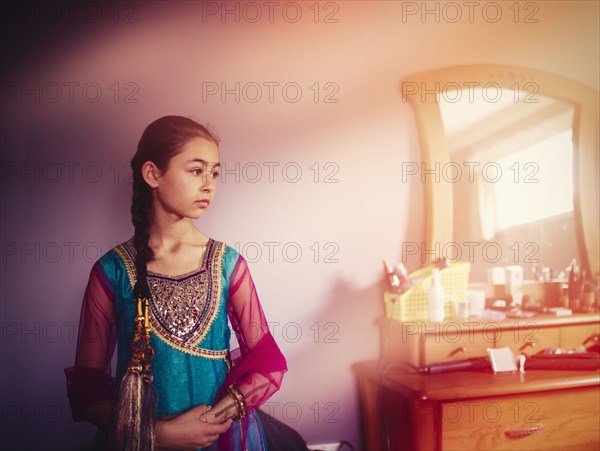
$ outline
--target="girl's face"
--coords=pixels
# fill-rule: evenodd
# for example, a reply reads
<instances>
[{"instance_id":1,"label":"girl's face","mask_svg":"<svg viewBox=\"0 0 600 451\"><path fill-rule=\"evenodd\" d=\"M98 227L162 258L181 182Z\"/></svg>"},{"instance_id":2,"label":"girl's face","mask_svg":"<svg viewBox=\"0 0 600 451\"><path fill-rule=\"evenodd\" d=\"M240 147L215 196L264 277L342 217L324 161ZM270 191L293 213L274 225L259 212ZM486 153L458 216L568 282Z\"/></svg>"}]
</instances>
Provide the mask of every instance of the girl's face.
<instances>
[{"instance_id":1,"label":"girl's face","mask_svg":"<svg viewBox=\"0 0 600 451\"><path fill-rule=\"evenodd\" d=\"M162 173L158 171L153 183L155 202L159 203L158 207L166 212L180 217L199 218L210 204L214 196L216 188L216 183L220 173L220 165L217 145L211 141L197 137L187 142L182 148L179 154L171 158L167 167Z\"/></svg>"}]
</instances>

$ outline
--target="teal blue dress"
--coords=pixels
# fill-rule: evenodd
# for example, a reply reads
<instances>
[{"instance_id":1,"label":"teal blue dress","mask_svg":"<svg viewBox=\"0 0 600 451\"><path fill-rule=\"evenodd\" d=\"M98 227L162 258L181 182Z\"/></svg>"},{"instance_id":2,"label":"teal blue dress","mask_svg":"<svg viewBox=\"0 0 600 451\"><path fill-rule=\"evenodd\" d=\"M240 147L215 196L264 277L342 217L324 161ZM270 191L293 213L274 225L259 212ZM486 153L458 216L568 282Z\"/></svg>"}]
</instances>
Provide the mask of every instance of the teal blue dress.
<instances>
[{"instance_id":1,"label":"teal blue dress","mask_svg":"<svg viewBox=\"0 0 600 451\"><path fill-rule=\"evenodd\" d=\"M244 260L236 250L222 242L209 239L201 268L178 276L169 276L148 271L147 279L151 294L150 306L151 344L156 352L152 364L153 381L157 394L156 418L180 413L200 404L213 405L232 367L229 353L231 309L228 305L231 278L234 269ZM133 297L133 288L136 281L135 260L136 250L131 239L106 252L94 265L92 275L101 283L93 285L90 278L82 311L82 321L86 324L97 324L99 328L110 326L115 343L97 351L106 355L103 368L98 368L106 373L116 343L117 359L115 383L117 389L131 359L131 344L134 331L134 319L136 307ZM239 450L258 451L266 450L266 439L255 406L244 423L234 421L228 435L228 449ZM106 445L106 433L99 429L94 444L95 449L104 449ZM109 312L108 302L112 302L112 317L104 320L107 326L102 326L102 315L96 315L96 311ZM221 449L218 442L205 449ZM78 354L85 346L78 344ZM246 428L243 442L241 428ZM92 346L85 352L96 352ZM76 396L69 393L72 403ZM98 304L101 308L89 307Z\"/></svg>"}]
</instances>

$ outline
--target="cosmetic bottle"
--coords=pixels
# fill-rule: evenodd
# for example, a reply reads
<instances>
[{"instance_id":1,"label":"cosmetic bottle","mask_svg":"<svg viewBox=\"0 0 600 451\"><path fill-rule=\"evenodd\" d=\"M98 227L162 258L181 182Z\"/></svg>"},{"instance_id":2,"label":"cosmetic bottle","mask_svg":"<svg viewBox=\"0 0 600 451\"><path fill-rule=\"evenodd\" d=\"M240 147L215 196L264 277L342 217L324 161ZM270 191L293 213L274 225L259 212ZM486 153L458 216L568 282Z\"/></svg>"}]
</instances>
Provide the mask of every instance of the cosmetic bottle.
<instances>
[{"instance_id":1,"label":"cosmetic bottle","mask_svg":"<svg viewBox=\"0 0 600 451\"><path fill-rule=\"evenodd\" d=\"M440 271L438 268L432 268L432 281L431 286L428 291L429 313L428 317L429 321L436 322L440 322L444 320L445 294L441 284Z\"/></svg>"},{"instance_id":2,"label":"cosmetic bottle","mask_svg":"<svg viewBox=\"0 0 600 451\"><path fill-rule=\"evenodd\" d=\"M569 272L568 285L569 306L574 312L578 312L581 310L582 286L582 278L577 264L575 259L573 259Z\"/></svg>"},{"instance_id":3,"label":"cosmetic bottle","mask_svg":"<svg viewBox=\"0 0 600 451\"><path fill-rule=\"evenodd\" d=\"M587 281L583 286L582 301L582 312L594 312L595 295L593 285L591 281Z\"/></svg>"},{"instance_id":4,"label":"cosmetic bottle","mask_svg":"<svg viewBox=\"0 0 600 451\"><path fill-rule=\"evenodd\" d=\"M408 272L404 264L400 262L396 266L395 272L398 278L400 283L399 288L402 293L406 292L409 288L413 286L413 283L408 276Z\"/></svg>"},{"instance_id":5,"label":"cosmetic bottle","mask_svg":"<svg viewBox=\"0 0 600 451\"><path fill-rule=\"evenodd\" d=\"M387 261L388 260L383 260L384 274L388 285L388 289L392 292L397 294L401 294L400 285L400 280L397 275L396 275Z\"/></svg>"}]
</instances>

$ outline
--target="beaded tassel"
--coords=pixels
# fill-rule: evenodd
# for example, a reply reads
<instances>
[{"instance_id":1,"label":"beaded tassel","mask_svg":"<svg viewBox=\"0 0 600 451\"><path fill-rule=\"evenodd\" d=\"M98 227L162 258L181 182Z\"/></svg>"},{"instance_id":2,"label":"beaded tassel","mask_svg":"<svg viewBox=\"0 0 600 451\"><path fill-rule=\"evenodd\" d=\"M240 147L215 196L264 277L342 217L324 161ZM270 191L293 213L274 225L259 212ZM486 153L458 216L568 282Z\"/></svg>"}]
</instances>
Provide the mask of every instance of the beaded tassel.
<instances>
[{"instance_id":1,"label":"beaded tassel","mask_svg":"<svg viewBox=\"0 0 600 451\"><path fill-rule=\"evenodd\" d=\"M111 449L122 451L153 451L156 447L155 423L154 423L156 404L156 391L152 383L152 375L150 367L150 363L154 355L154 351L150 344L150 328L148 318L148 299L138 298L137 307L137 315L135 319L136 328L132 345L132 356L127 370L120 384L115 411Z\"/></svg>"}]
</instances>

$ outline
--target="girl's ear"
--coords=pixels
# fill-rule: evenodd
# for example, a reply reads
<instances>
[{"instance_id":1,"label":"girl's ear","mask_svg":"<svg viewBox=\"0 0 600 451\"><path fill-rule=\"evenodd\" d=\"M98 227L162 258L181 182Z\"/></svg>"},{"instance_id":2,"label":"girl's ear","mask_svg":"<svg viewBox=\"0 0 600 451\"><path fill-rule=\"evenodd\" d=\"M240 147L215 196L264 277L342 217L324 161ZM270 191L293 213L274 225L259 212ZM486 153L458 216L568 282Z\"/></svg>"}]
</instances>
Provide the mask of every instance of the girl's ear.
<instances>
[{"instance_id":1,"label":"girl's ear","mask_svg":"<svg viewBox=\"0 0 600 451\"><path fill-rule=\"evenodd\" d=\"M155 164L151 161L147 161L142 164L141 170L142 176L147 184L152 188L158 187L158 183L160 175L160 172Z\"/></svg>"}]
</instances>

